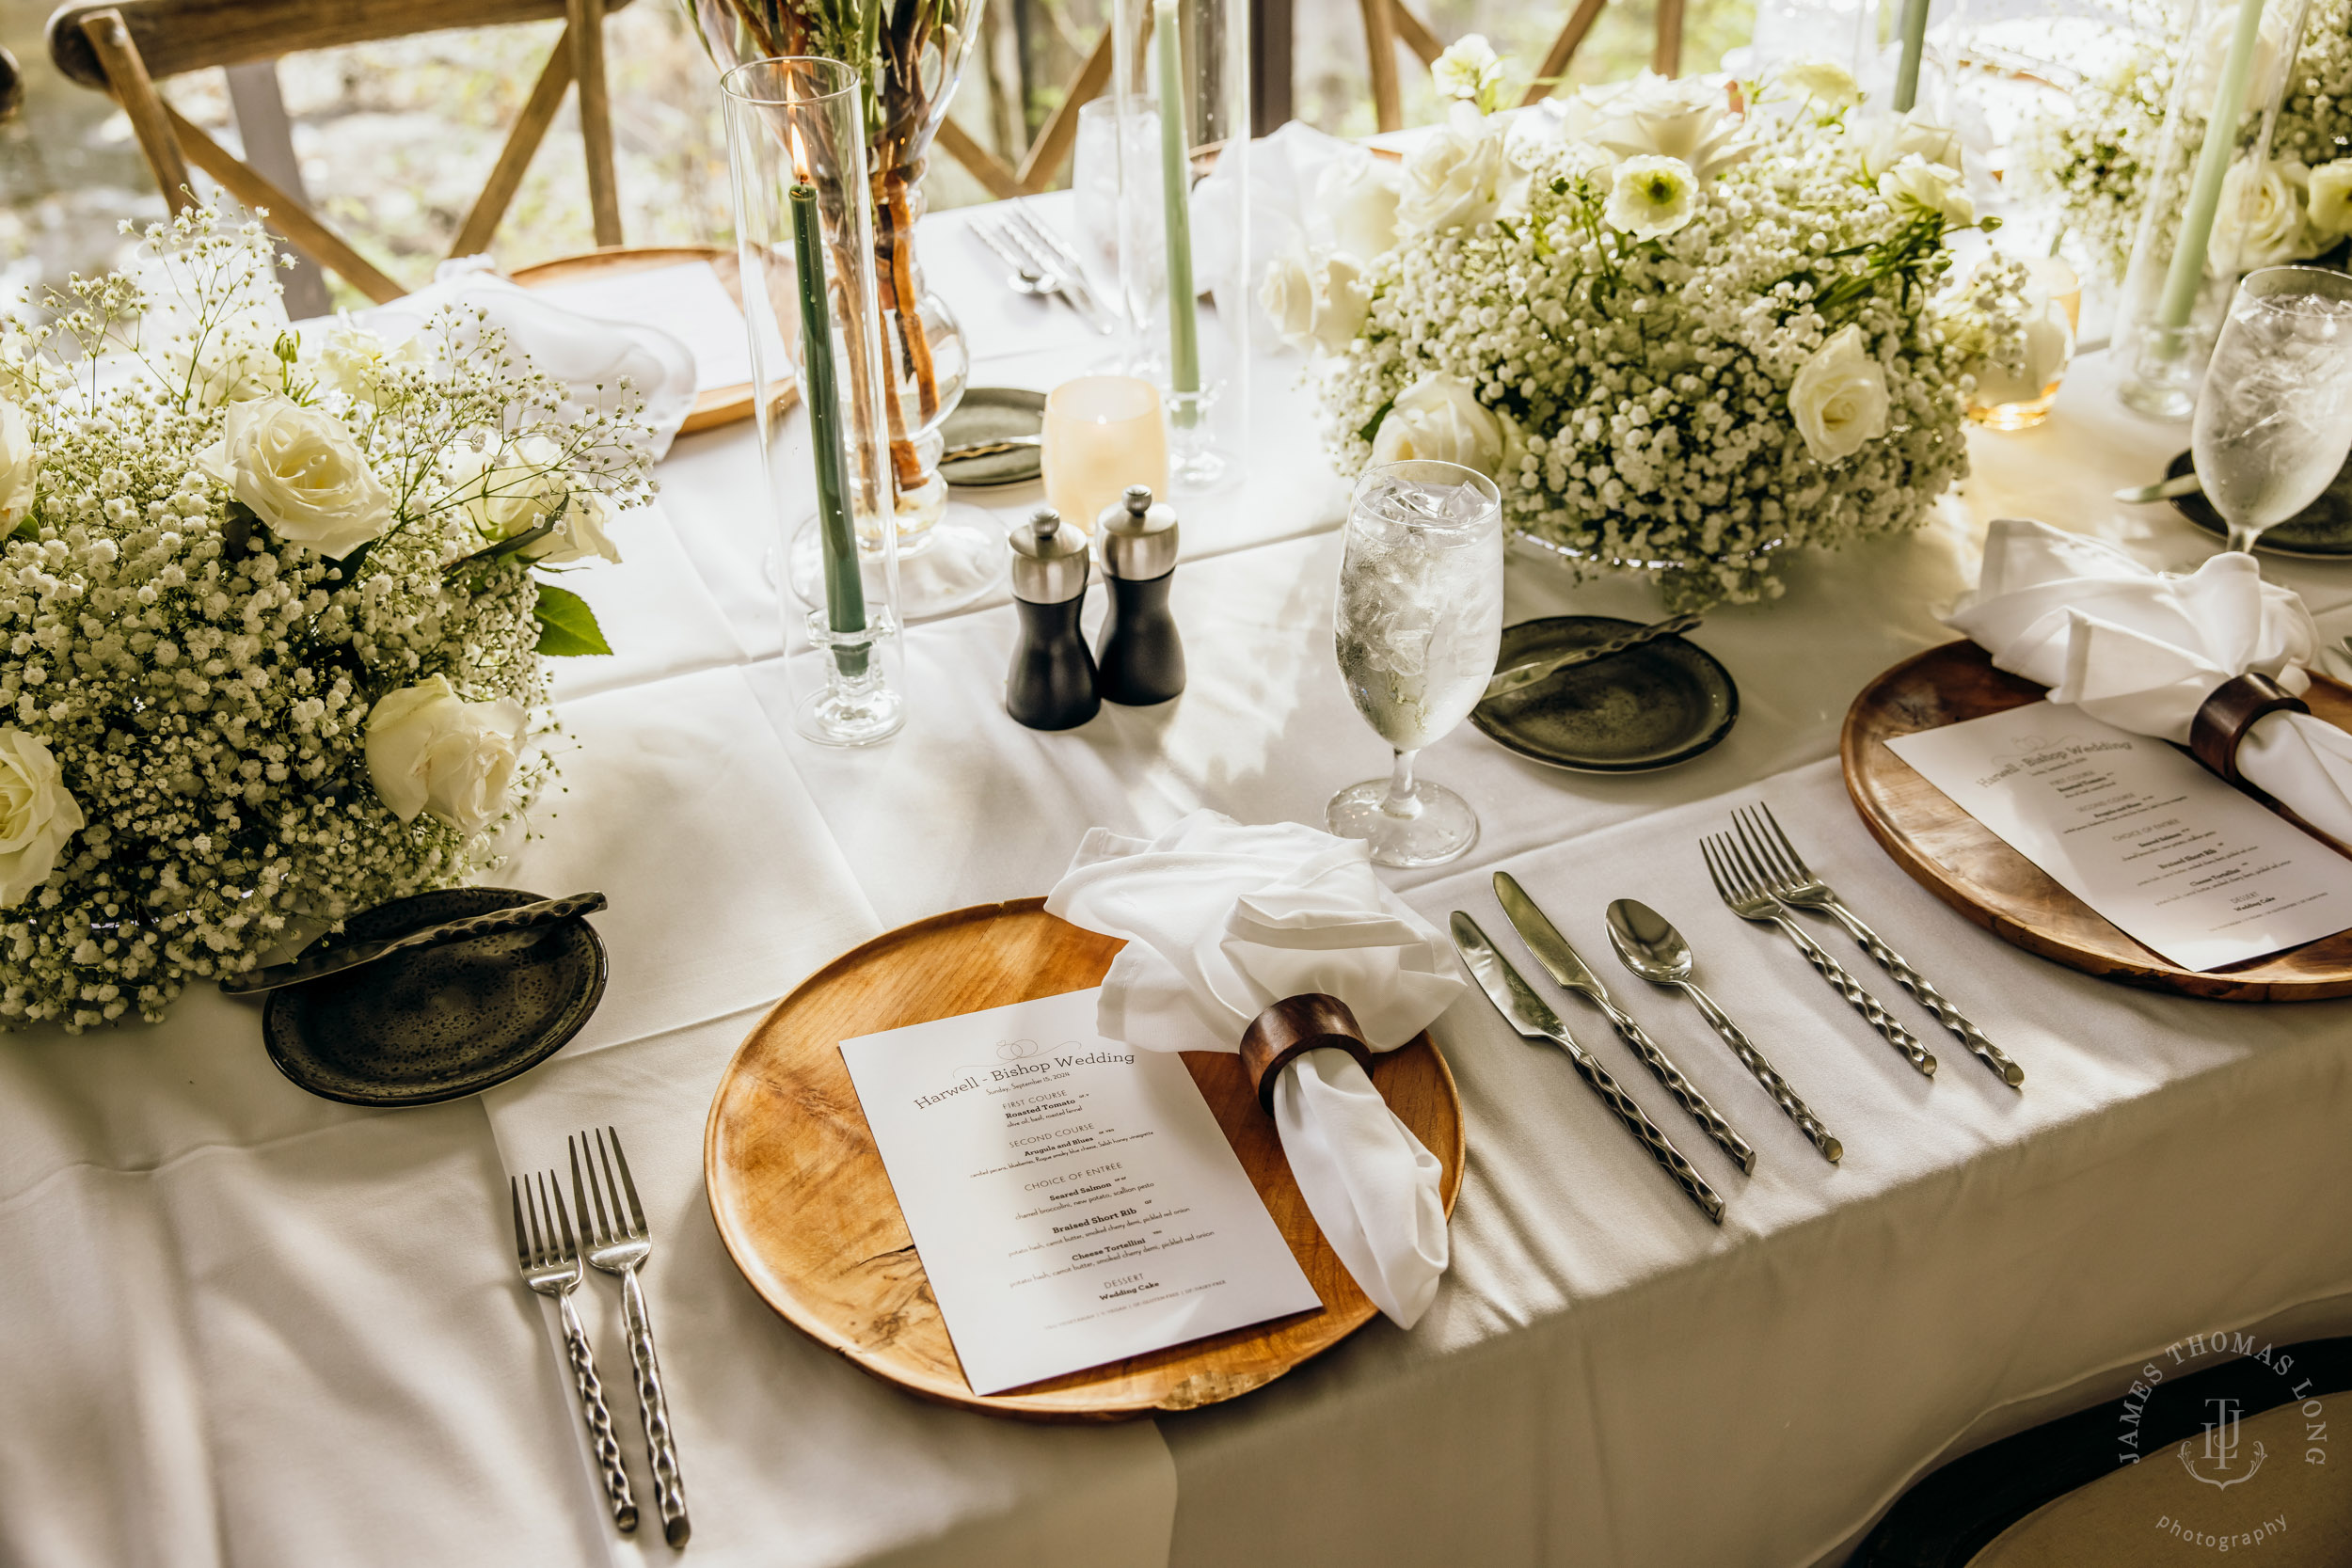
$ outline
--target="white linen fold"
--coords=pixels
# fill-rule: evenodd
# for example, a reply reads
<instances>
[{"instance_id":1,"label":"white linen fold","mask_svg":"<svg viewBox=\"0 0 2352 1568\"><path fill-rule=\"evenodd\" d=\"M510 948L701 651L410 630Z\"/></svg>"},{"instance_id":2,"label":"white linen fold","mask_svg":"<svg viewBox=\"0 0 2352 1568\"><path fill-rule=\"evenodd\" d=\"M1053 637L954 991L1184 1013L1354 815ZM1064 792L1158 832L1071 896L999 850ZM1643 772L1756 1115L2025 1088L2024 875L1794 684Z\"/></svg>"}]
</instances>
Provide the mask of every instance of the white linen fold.
<instances>
[{"instance_id":1,"label":"white linen fold","mask_svg":"<svg viewBox=\"0 0 2352 1568\"><path fill-rule=\"evenodd\" d=\"M2301 597L2263 579L2253 557L2238 551L2216 554L2188 575L2150 571L2111 545L2026 519L2001 518L1990 524L1979 588L1944 621L1988 650L1995 667L2048 686L2050 701L2076 705L2091 716L2128 730L2185 745L2197 711L2216 687L2249 672L2267 675L2294 693L2305 689L2320 639ZM2352 735L2318 718L2280 711L2258 721L2240 746L2236 766L2248 780L2338 842L2352 844Z\"/></svg>"},{"instance_id":2,"label":"white linen fold","mask_svg":"<svg viewBox=\"0 0 2352 1568\"><path fill-rule=\"evenodd\" d=\"M1127 940L1102 984L1097 1029L1141 1050L1237 1052L1244 1033L1265 1007L1293 995L1323 993L1345 1003L1375 1053L1397 1049L1422 1033L1465 989L1437 930L1378 882L1365 846L1290 822L1248 827L1211 811L1195 811L1152 841L1090 831L1045 908L1073 924ZM1433 1297L1449 1258L1438 1162L1386 1105L1358 1062L1342 1052L1320 1049L1293 1061L1276 1082L1275 1122L1300 1189L1327 1239L1373 1302L1399 1326L1411 1327Z\"/></svg>"}]
</instances>

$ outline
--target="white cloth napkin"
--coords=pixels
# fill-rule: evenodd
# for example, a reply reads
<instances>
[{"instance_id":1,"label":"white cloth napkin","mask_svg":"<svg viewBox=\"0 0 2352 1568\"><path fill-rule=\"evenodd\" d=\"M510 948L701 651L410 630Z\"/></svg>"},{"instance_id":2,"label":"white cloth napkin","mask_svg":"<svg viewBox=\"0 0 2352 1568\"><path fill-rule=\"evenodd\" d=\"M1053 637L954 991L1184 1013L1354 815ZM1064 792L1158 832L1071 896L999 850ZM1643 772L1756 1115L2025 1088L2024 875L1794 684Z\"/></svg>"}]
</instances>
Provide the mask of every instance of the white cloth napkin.
<instances>
[{"instance_id":1,"label":"white cloth napkin","mask_svg":"<svg viewBox=\"0 0 2352 1568\"><path fill-rule=\"evenodd\" d=\"M1295 994L1327 993L1348 1006L1375 1053L1406 1045L1465 989L1438 932L1377 881L1365 846L1293 823L1248 827L1205 809L1190 815L1152 841L1091 831L1045 904L1048 911L1083 927L1127 939L1103 984L1097 1028L1105 1036L1145 1050L1237 1052L1245 1031L1263 1008ZM1295 1177L1326 1238L1369 1297L1398 1325L1409 1328L1430 1303L1449 1258L1438 1163L1387 1106L1358 1063L1343 1052L1320 1049L1293 1061L1276 1083L1275 1121Z\"/></svg>"},{"instance_id":2,"label":"white cloth napkin","mask_svg":"<svg viewBox=\"0 0 2352 1568\"><path fill-rule=\"evenodd\" d=\"M576 419L581 410L611 408L619 399L622 379L644 403L644 417L653 428L648 455L657 462L667 451L695 402L696 368L692 353L675 336L651 325L593 318L552 302L468 259L441 264L434 283L402 298L355 314L355 320L395 343L416 334L446 305L479 309L540 372L564 384L571 393L563 417Z\"/></svg>"},{"instance_id":3,"label":"white cloth napkin","mask_svg":"<svg viewBox=\"0 0 2352 1568\"><path fill-rule=\"evenodd\" d=\"M2292 692L2305 689L2319 640L2310 613L2297 594L2262 580L2255 560L2242 552L2221 552L2187 575L2151 572L2110 545L2026 520L2008 518L1991 524L1979 587L1945 622L1989 650L1996 667L2051 687L2049 697L2119 727L2185 745L2195 714L2215 687L2249 671L2270 676ZM2338 841L2352 844L2352 735L2312 716L2280 712L2266 716L2250 729L2236 756L2244 777Z\"/></svg>"}]
</instances>

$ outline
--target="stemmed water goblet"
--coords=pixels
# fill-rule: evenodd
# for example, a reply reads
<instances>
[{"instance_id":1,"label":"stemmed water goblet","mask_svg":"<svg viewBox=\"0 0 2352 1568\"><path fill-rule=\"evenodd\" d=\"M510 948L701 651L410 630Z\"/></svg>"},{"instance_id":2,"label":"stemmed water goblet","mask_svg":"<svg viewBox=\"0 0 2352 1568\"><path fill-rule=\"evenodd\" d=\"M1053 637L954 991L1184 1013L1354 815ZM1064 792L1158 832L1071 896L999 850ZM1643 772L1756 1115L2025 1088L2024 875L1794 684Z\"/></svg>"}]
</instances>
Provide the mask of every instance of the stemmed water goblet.
<instances>
[{"instance_id":1,"label":"stemmed water goblet","mask_svg":"<svg viewBox=\"0 0 2352 1568\"><path fill-rule=\"evenodd\" d=\"M2251 552L2264 531L2294 516L2328 488L2352 447L2352 276L2316 267L2280 266L2251 272L2239 283L2212 356L2194 414L2192 451L2199 483L2229 529L2226 549Z\"/></svg>"},{"instance_id":2,"label":"stemmed water goblet","mask_svg":"<svg viewBox=\"0 0 2352 1568\"><path fill-rule=\"evenodd\" d=\"M1343 788L1327 806L1327 824L1336 835L1369 840L1373 861L1391 866L1422 866L1452 861L1474 845L1480 826L1473 809L1455 791L1415 778L1416 755L1456 727L1479 703L1497 665L1502 624L1503 541L1499 491L1486 475L1452 463L1416 460L1374 466L1359 479L1351 502L1338 587L1335 637L1339 667L1356 706L1395 753L1391 774Z\"/></svg>"}]
</instances>

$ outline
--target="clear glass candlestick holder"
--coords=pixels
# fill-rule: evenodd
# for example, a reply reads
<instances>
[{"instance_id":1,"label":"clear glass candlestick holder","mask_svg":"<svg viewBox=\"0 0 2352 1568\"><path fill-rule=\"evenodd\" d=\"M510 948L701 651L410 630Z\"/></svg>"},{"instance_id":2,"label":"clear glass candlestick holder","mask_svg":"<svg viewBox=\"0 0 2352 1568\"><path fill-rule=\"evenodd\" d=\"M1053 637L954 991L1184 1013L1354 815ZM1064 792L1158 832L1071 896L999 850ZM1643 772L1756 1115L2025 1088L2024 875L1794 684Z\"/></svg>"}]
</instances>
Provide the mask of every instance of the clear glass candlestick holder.
<instances>
[{"instance_id":1,"label":"clear glass candlestick holder","mask_svg":"<svg viewBox=\"0 0 2352 1568\"><path fill-rule=\"evenodd\" d=\"M780 594L795 730L809 739L832 745L866 746L896 733L904 721L904 665L899 607L899 531L897 525L859 76L837 60L781 57L743 63L723 78L743 301L754 376L755 427L771 511L785 562L808 551L816 570L802 593L786 581Z\"/></svg>"}]
</instances>

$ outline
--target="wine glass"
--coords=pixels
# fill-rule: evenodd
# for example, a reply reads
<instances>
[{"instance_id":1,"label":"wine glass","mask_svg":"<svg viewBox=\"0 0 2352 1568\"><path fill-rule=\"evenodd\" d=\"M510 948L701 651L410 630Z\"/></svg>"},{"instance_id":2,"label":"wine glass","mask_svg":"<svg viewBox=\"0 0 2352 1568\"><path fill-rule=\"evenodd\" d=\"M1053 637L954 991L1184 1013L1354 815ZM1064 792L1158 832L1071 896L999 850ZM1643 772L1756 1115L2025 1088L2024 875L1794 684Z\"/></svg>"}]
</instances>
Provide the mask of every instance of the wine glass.
<instances>
[{"instance_id":1,"label":"wine glass","mask_svg":"<svg viewBox=\"0 0 2352 1568\"><path fill-rule=\"evenodd\" d=\"M1390 866L1427 866L1456 859L1477 841L1479 822L1470 804L1453 790L1414 778L1417 752L1454 729L1479 703L1497 665L1502 626L1503 542L1499 490L1484 474L1454 464L1416 459L1372 467L1356 485L1345 531L1334 623L1338 664L1357 708L1394 751L1392 773L1343 788L1327 803L1327 825L1337 835L1369 840L1373 861Z\"/></svg>"},{"instance_id":2,"label":"wine glass","mask_svg":"<svg viewBox=\"0 0 2352 1568\"><path fill-rule=\"evenodd\" d=\"M2352 448L2352 276L2321 268L2281 265L2251 272L2238 285L2211 359L2194 414L2192 451L2200 485L2228 527L2228 550L2251 552L2262 531L2295 515L2328 489Z\"/></svg>"}]
</instances>

